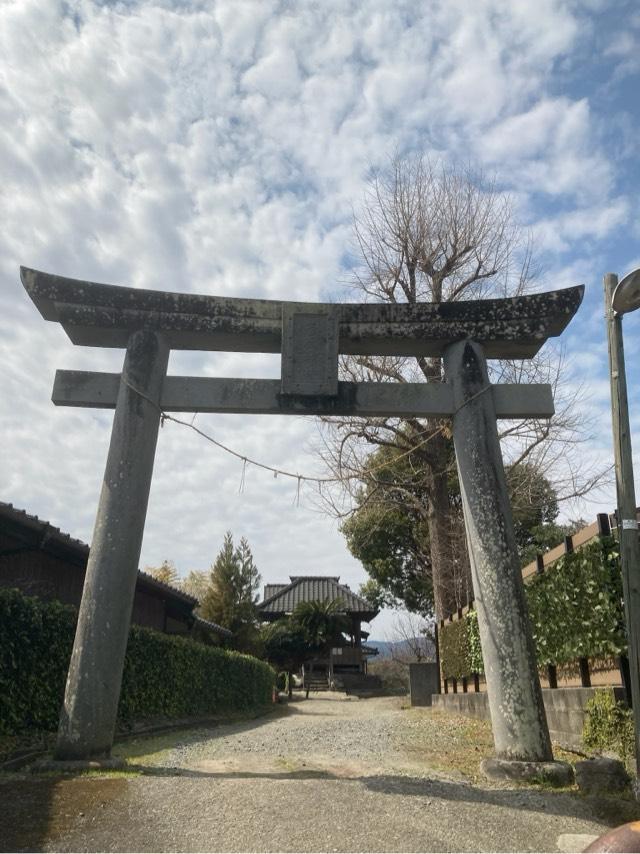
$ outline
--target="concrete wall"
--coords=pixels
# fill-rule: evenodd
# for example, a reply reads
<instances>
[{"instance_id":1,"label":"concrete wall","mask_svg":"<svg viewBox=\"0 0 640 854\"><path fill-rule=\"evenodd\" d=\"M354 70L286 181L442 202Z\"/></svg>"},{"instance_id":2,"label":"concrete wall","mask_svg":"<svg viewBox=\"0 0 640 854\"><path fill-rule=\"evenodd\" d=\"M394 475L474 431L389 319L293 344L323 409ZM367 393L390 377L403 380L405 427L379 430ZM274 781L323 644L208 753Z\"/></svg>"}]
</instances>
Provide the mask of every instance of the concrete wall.
<instances>
[{"instance_id":1,"label":"concrete wall","mask_svg":"<svg viewBox=\"0 0 640 854\"><path fill-rule=\"evenodd\" d=\"M582 729L584 724L586 703L594 696L596 688L560 688L558 689L542 689L543 697L548 724L552 740L558 744L573 749L582 749ZM432 699L433 708L482 719L489 719L488 697L486 693L435 694ZM624 700L624 692L621 687L602 689L614 691L616 699Z\"/></svg>"}]
</instances>

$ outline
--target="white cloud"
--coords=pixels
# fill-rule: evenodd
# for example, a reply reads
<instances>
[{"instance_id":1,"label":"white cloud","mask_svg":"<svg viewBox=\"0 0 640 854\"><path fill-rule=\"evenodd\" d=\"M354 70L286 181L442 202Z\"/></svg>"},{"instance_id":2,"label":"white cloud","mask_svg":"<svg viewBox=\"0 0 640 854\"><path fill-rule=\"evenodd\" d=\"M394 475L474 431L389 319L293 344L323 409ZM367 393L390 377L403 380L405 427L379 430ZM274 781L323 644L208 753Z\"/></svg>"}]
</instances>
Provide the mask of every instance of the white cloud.
<instances>
[{"instance_id":1,"label":"white cloud","mask_svg":"<svg viewBox=\"0 0 640 854\"><path fill-rule=\"evenodd\" d=\"M548 219L539 219L531 229L537 246L542 247L550 252L568 252L581 240L588 239L602 240L629 223L630 206L626 198L618 198L603 206L595 205L577 210L571 210Z\"/></svg>"},{"instance_id":2,"label":"white cloud","mask_svg":"<svg viewBox=\"0 0 640 854\"><path fill-rule=\"evenodd\" d=\"M542 98L525 111L511 116L494 125L484 137L480 146L480 152L487 163L494 165L500 164L501 174L510 173L511 181L530 192L543 192L553 196L574 196L580 199L598 196L607 198L613 179L613 168L604 152L599 149L592 123L588 101L584 98L574 102L565 97L557 98Z\"/></svg>"},{"instance_id":3,"label":"white cloud","mask_svg":"<svg viewBox=\"0 0 640 854\"><path fill-rule=\"evenodd\" d=\"M591 13L554 0L426 3L355 0L297 4L264 0L95 4L89 0L43 4L33 0L17 0L0 5L0 191L5 219L0 237L0 296L5 499L88 539L108 441L108 413L54 409L48 401L55 367L119 370L122 353L72 347L60 330L41 321L16 280L19 263L73 276L151 288L313 301L342 293L352 203L360 199L366 174L396 150L422 149L497 169L504 189L511 189L545 253L553 281L571 285L580 274L595 294L599 264L610 264L603 246L637 223L637 175L625 182L602 130L603 117L586 90L577 95L564 85L563 67L583 50L595 24ZM249 470L244 494L238 495L239 463L168 424L161 436L142 563L155 563L172 556L183 571L210 563L226 529L249 536L265 578L276 581L295 571L331 571L355 586L364 574L347 552L334 522L293 503L296 487ZM314 470L318 465L307 449L314 428L303 420L202 418L219 439L270 463ZM172 371L277 376L277 357L174 354Z\"/></svg>"}]
</instances>

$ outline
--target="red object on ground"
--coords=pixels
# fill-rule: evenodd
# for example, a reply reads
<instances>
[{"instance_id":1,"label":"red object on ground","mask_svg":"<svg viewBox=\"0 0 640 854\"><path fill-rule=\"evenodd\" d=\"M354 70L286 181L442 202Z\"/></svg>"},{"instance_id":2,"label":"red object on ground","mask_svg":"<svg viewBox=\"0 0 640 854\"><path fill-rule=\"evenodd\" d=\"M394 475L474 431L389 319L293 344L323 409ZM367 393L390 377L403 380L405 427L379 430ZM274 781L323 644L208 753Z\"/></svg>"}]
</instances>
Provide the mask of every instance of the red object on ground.
<instances>
[{"instance_id":1,"label":"red object on ground","mask_svg":"<svg viewBox=\"0 0 640 854\"><path fill-rule=\"evenodd\" d=\"M640 852L640 821L635 821L623 825L613 829L601 836L589 845L584 852Z\"/></svg>"}]
</instances>

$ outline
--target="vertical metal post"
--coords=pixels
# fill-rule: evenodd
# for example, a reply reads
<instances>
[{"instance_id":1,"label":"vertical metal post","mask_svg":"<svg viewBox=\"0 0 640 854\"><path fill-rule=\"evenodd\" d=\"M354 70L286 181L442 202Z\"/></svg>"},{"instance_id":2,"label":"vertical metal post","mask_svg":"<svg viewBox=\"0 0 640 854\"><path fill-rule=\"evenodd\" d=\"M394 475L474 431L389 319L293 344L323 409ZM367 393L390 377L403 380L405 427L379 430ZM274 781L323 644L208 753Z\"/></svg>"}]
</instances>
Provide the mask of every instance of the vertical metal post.
<instances>
[{"instance_id":1,"label":"vertical metal post","mask_svg":"<svg viewBox=\"0 0 640 854\"><path fill-rule=\"evenodd\" d=\"M160 419L159 402L170 351L163 339L151 330L132 333L128 343L113 424L110 444L89 557L54 758L62 760L82 760L108 757L112 746L127 643Z\"/></svg>"},{"instance_id":2,"label":"vertical metal post","mask_svg":"<svg viewBox=\"0 0 640 854\"><path fill-rule=\"evenodd\" d=\"M613 293L618 282L617 275L609 273L604 276L605 312L607 326L610 369L613 431L618 513L618 531L628 644L631 693L634 719L636 766L640 764L640 547L636 509L631 441L622 331L622 317L614 312L612 305Z\"/></svg>"},{"instance_id":3,"label":"vertical metal post","mask_svg":"<svg viewBox=\"0 0 640 854\"><path fill-rule=\"evenodd\" d=\"M451 345L443 352L446 382L452 386L456 411L453 420L453 435L469 551L495 748L498 759L543 762L552 760L552 750L543 702L526 602L497 430L495 407L482 348L468 339Z\"/></svg>"}]
</instances>

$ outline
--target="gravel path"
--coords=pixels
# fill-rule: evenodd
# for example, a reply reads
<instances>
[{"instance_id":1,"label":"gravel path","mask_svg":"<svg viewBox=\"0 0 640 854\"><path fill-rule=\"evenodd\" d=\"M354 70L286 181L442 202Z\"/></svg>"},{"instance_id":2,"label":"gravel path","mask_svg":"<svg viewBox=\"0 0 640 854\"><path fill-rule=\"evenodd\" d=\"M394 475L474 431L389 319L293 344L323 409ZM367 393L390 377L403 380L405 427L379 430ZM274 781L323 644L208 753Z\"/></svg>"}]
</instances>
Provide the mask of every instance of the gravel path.
<instances>
[{"instance_id":1,"label":"gravel path","mask_svg":"<svg viewBox=\"0 0 640 854\"><path fill-rule=\"evenodd\" d=\"M313 696L311 701L297 701L287 708L287 714L264 722L258 727L252 722L222 726L215 731L195 731L169 751L150 759L150 764L169 765L177 768L211 770L218 766L244 765L248 762L254 765L308 768L332 764L337 771L347 763L351 769L377 767L402 772L416 769L416 765L403 755L401 746L411 725L403 714L399 698L377 698L365 701L327 692ZM427 772L423 765L420 770Z\"/></svg>"},{"instance_id":2,"label":"gravel path","mask_svg":"<svg viewBox=\"0 0 640 854\"><path fill-rule=\"evenodd\" d=\"M143 776L80 777L74 779L13 777L0 782L0 850L97 851L529 851L583 850L585 840L603 833L610 823L593 817L598 804L570 793L474 785L459 771L434 770L431 758L436 756L439 742L450 751L457 731L466 731L465 719L440 717L424 710L403 710L396 698L356 700L325 694L294 702L281 713L257 720L121 743L119 750L146 770Z\"/></svg>"}]
</instances>

